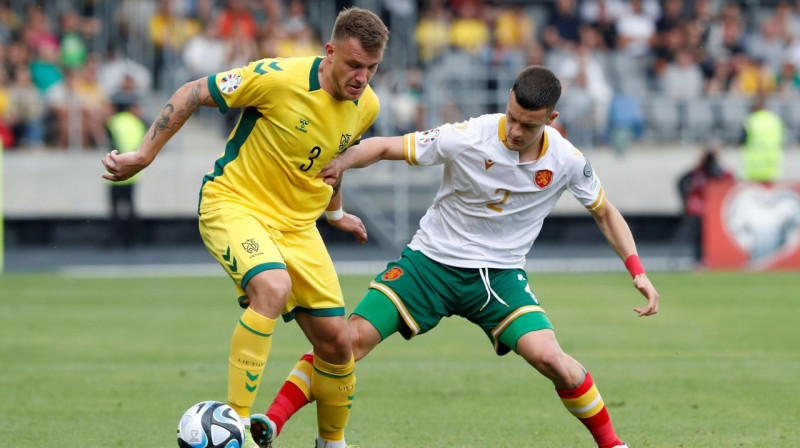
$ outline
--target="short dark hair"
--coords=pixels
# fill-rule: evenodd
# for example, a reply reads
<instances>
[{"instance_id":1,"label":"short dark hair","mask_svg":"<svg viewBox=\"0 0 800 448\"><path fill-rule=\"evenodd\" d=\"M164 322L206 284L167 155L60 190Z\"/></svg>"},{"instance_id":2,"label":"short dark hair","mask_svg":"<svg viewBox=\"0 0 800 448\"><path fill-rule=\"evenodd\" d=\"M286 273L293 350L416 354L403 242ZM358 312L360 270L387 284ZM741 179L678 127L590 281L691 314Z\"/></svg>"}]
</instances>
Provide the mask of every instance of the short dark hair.
<instances>
[{"instance_id":1,"label":"short dark hair","mask_svg":"<svg viewBox=\"0 0 800 448\"><path fill-rule=\"evenodd\" d=\"M389 30L379 17L374 13L368 10L356 7L351 7L343 10L339 13L334 25L331 37L331 41L335 43L341 43L352 37L357 38L365 51L371 55L376 55L384 51L387 42L389 38Z\"/></svg>"},{"instance_id":2,"label":"short dark hair","mask_svg":"<svg viewBox=\"0 0 800 448\"><path fill-rule=\"evenodd\" d=\"M552 111L555 107L561 95L561 83L557 76L550 70L544 66L534 65L525 69L519 74L512 87L512 91L518 104L525 109L534 111L544 109Z\"/></svg>"}]
</instances>

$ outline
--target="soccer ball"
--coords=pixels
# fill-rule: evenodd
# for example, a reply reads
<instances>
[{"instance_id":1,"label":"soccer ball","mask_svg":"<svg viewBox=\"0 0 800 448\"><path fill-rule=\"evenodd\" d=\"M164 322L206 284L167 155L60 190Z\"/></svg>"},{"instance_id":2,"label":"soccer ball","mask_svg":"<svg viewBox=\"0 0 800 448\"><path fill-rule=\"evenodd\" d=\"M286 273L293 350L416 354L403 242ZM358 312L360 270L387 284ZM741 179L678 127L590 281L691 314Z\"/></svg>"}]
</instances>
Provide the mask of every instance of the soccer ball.
<instances>
[{"instance_id":1,"label":"soccer ball","mask_svg":"<svg viewBox=\"0 0 800 448\"><path fill-rule=\"evenodd\" d=\"M212 401L205 401L196 404L187 410L180 419L177 430L177 438L178 446L182 448L241 448L244 442L244 427L239 418L238 414L229 406L220 402Z\"/></svg>"}]
</instances>

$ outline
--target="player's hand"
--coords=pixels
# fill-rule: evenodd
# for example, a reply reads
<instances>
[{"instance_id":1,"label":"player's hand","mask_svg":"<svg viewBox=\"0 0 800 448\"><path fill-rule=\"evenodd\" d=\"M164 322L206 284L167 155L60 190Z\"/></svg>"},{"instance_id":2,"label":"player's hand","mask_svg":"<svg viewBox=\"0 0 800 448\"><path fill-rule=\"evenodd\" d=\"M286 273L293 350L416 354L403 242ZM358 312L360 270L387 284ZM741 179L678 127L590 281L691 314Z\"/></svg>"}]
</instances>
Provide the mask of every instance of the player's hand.
<instances>
[{"instance_id":1,"label":"player's hand","mask_svg":"<svg viewBox=\"0 0 800 448\"><path fill-rule=\"evenodd\" d=\"M327 220L330 224L339 229L353 234L359 243L363 244L368 240L367 231L362 221L358 216L351 214L345 212L343 217L340 219L335 221Z\"/></svg>"},{"instance_id":2,"label":"player's hand","mask_svg":"<svg viewBox=\"0 0 800 448\"><path fill-rule=\"evenodd\" d=\"M638 313L639 317L648 316L658 313L659 295L658 293L645 273L637 275L633 280L633 284L647 300L647 305L643 307L634 307L633 310Z\"/></svg>"},{"instance_id":3,"label":"player's hand","mask_svg":"<svg viewBox=\"0 0 800 448\"><path fill-rule=\"evenodd\" d=\"M342 174L347 168L341 160L337 157L330 161L320 172L316 177L323 179L326 184L333 186L335 186L339 180Z\"/></svg>"},{"instance_id":4,"label":"player's hand","mask_svg":"<svg viewBox=\"0 0 800 448\"><path fill-rule=\"evenodd\" d=\"M107 172L108 173L102 175L103 178L112 181L123 181L129 179L143 169L148 166L147 162L143 160L138 151L134 152L119 154L117 150L113 150L106 154L101 161Z\"/></svg>"}]
</instances>

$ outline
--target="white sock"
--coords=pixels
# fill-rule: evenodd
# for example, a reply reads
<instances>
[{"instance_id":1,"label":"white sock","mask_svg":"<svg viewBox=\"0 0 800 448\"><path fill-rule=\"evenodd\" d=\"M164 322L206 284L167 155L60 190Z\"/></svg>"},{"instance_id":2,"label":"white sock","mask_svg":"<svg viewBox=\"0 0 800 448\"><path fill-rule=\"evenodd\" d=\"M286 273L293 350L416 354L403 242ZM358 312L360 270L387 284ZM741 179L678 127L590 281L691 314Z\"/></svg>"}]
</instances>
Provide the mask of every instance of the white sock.
<instances>
[{"instance_id":1,"label":"white sock","mask_svg":"<svg viewBox=\"0 0 800 448\"><path fill-rule=\"evenodd\" d=\"M325 440L318 436L317 441L316 448L346 448L346 443L344 439L340 441L329 441Z\"/></svg>"}]
</instances>

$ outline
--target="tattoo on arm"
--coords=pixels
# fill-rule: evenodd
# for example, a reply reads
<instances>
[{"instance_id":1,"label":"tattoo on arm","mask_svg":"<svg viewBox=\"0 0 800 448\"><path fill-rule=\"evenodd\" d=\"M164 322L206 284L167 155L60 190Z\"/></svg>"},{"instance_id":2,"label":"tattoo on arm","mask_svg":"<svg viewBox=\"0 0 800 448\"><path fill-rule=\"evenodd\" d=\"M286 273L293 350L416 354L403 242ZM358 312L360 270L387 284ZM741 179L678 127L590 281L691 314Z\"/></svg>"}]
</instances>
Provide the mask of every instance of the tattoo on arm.
<instances>
[{"instance_id":1,"label":"tattoo on arm","mask_svg":"<svg viewBox=\"0 0 800 448\"><path fill-rule=\"evenodd\" d=\"M341 187L342 183L342 177L340 177L336 184L333 187L333 195L331 196L335 196L337 194Z\"/></svg>"},{"instance_id":2,"label":"tattoo on arm","mask_svg":"<svg viewBox=\"0 0 800 448\"><path fill-rule=\"evenodd\" d=\"M166 130L178 130L200 106L206 104L210 98L210 95L205 98L201 98L201 87L200 83L196 83L191 89L184 107L177 109L171 103L167 103L163 108L161 113L152 126L152 133L151 140L155 139L156 135L161 131ZM174 122L170 124L174 112L177 112Z\"/></svg>"},{"instance_id":3,"label":"tattoo on arm","mask_svg":"<svg viewBox=\"0 0 800 448\"><path fill-rule=\"evenodd\" d=\"M163 108L161 113L154 123L152 127L152 133L151 140L155 139L157 133L163 130L173 128L175 125L170 126L169 123L171 116L174 111L174 107L171 103L167 103Z\"/></svg>"}]
</instances>

